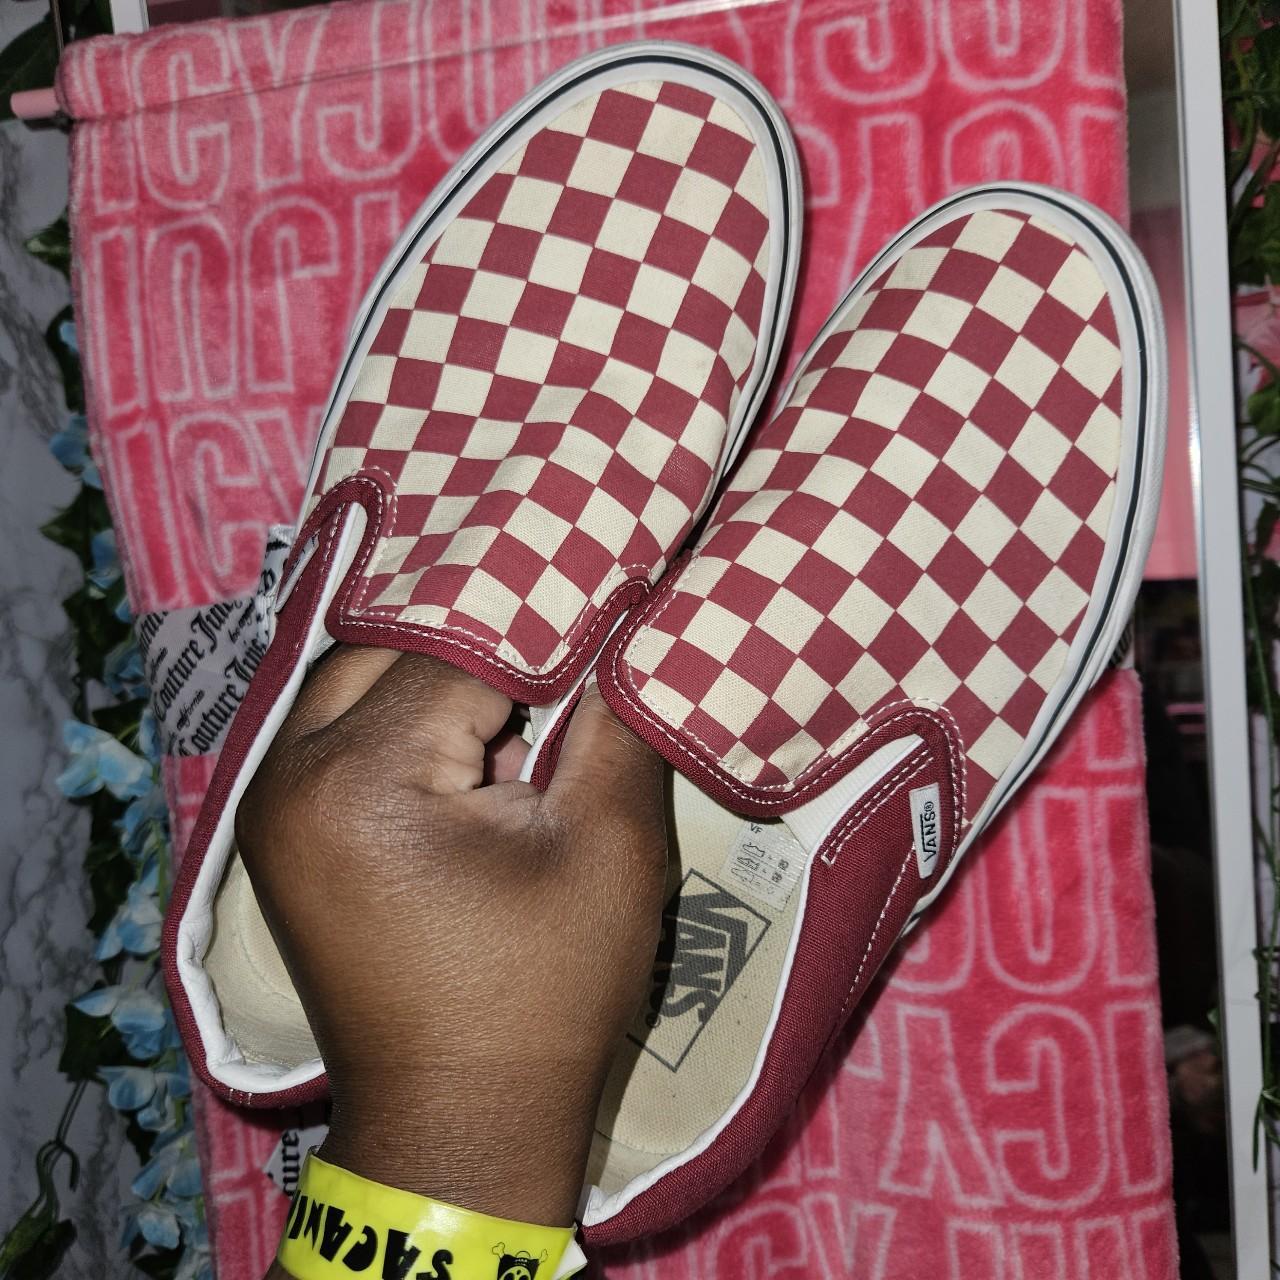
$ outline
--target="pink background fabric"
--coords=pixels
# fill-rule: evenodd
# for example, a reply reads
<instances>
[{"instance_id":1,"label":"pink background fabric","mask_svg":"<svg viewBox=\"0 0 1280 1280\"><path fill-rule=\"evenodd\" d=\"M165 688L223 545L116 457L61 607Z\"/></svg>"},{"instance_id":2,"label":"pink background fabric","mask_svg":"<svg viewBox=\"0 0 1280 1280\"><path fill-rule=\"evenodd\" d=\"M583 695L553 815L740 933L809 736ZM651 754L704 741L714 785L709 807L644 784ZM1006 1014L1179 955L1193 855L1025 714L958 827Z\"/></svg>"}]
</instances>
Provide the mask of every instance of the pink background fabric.
<instances>
[{"instance_id":1,"label":"pink background fabric","mask_svg":"<svg viewBox=\"0 0 1280 1280\"><path fill-rule=\"evenodd\" d=\"M1169 377L1168 432L1164 477L1159 514L1144 576L1148 579L1195 579L1198 575L1191 454L1190 414L1183 279L1181 213L1176 207L1134 212L1129 232L1144 255L1160 291L1165 312Z\"/></svg>"},{"instance_id":2,"label":"pink background fabric","mask_svg":"<svg viewBox=\"0 0 1280 1280\"><path fill-rule=\"evenodd\" d=\"M321 407L357 301L402 224L448 167L498 113L562 63L601 44L644 36L705 43L742 62L772 90L791 120L805 164L808 236L791 342L795 357L863 261L906 220L946 192L979 180L1020 177L1064 186L1126 216L1125 125L1118 0L774 0L726 8L616 0L499 0L461 5L378 0L89 41L67 51L58 90L72 117L74 273L94 451L104 472L135 612L170 610L251 593L268 525L294 519ZM1136 677L1123 671L1106 679L1051 759L990 836L810 1086L801 1109L748 1179L673 1235L611 1252L596 1264L618 1280L806 1280L816 1276L898 1280L927 1275L983 1280L1168 1280L1177 1273ZM286 1204L259 1171L288 1116L248 1116L203 1095L197 1110L220 1280L258 1280L272 1252ZM211 757L185 757L167 763L177 848L183 845L211 770Z\"/></svg>"}]
</instances>

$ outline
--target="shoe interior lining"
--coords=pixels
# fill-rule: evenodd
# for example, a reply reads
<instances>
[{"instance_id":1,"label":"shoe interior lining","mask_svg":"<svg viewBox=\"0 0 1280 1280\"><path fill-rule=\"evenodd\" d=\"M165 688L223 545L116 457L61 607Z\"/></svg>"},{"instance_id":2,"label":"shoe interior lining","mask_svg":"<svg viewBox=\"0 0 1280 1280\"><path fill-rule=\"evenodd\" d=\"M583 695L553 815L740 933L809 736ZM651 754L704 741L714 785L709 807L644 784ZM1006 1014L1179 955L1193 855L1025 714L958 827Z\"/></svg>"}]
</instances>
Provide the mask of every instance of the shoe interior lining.
<instances>
[{"instance_id":1,"label":"shoe interior lining","mask_svg":"<svg viewBox=\"0 0 1280 1280\"><path fill-rule=\"evenodd\" d=\"M624 1041L609 1078L598 1117L587 1181L609 1197L693 1145L727 1113L750 1079L771 1017L801 898L800 877L806 862L804 850L780 820L747 820L722 807L677 773L669 787L669 867L662 935L652 986Z\"/></svg>"},{"instance_id":2,"label":"shoe interior lining","mask_svg":"<svg viewBox=\"0 0 1280 1280\"><path fill-rule=\"evenodd\" d=\"M219 1000L226 1031L247 1061L289 1069L318 1058L318 1050L296 991L261 911L239 852L234 853L216 898L212 935L204 964Z\"/></svg>"},{"instance_id":3,"label":"shoe interior lining","mask_svg":"<svg viewBox=\"0 0 1280 1280\"><path fill-rule=\"evenodd\" d=\"M796 921L806 854L780 820L745 820L718 805L677 773L668 788L670 861L661 943L650 989L621 1047L602 1099L587 1180L609 1197L691 1147L726 1113L749 1080L768 1026ZM239 854L233 855L218 894L205 968L219 998L225 1029L247 1062L292 1069L319 1056L300 1003L259 907Z\"/></svg>"}]
</instances>

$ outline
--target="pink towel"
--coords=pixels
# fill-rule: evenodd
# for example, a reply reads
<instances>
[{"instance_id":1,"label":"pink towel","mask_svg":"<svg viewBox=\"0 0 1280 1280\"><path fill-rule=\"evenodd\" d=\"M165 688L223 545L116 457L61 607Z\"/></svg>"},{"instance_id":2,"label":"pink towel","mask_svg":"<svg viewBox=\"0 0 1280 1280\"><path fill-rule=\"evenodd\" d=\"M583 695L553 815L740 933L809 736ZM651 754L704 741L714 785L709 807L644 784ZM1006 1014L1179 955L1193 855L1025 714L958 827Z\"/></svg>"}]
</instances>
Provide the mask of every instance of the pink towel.
<instances>
[{"instance_id":1,"label":"pink towel","mask_svg":"<svg viewBox=\"0 0 1280 1280\"><path fill-rule=\"evenodd\" d=\"M74 44L63 61L58 90L72 117L75 278L94 447L113 507L133 608L146 617L153 685L172 753L167 776L181 846L252 659L231 642L258 579L267 526L294 517L320 409L356 302L404 220L480 129L544 75L590 47L645 35L705 43L745 63L789 113L805 162L809 237L793 340L803 346L861 263L900 224L951 189L982 179L1023 177L1068 187L1125 217L1125 129L1118 0L783 0L647 7L638 0L493 0L473 6L382 0ZM1060 747L895 966L872 1009L812 1083L802 1109L752 1175L686 1229L607 1258L609 1275L657 1280L963 1277L967 1280L1170 1280L1176 1269L1136 678L1124 671L1105 681ZM285 1204L260 1171L286 1118L242 1116L204 1096L199 1107L208 1199L221 1280L259 1280ZM190 612L232 598L240 608Z\"/></svg>"}]
</instances>

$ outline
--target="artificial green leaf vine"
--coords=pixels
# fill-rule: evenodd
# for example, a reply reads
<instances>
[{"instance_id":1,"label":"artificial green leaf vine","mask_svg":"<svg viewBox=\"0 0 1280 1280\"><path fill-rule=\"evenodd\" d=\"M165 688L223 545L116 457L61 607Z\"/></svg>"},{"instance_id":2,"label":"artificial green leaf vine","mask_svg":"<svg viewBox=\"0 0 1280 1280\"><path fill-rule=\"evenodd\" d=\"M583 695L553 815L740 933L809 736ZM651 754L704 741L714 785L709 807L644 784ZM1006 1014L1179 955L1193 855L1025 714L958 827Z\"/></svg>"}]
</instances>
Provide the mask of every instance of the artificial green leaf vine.
<instances>
[{"instance_id":1,"label":"artificial green leaf vine","mask_svg":"<svg viewBox=\"0 0 1280 1280\"><path fill-rule=\"evenodd\" d=\"M1265 725L1263 773L1271 789L1258 806L1254 843L1271 882L1271 902L1264 921L1257 959L1263 1038L1263 1088L1256 1108L1255 1159L1280 1147L1280 1089L1277 1024L1280 1013L1280 748L1280 454L1280 207L1280 3L1275 0L1222 0L1220 6L1230 269L1234 301L1234 337L1238 356L1238 438L1240 475L1248 533L1243 564L1249 706Z\"/></svg>"},{"instance_id":2,"label":"artificial green leaf vine","mask_svg":"<svg viewBox=\"0 0 1280 1280\"><path fill-rule=\"evenodd\" d=\"M32 1203L0 1239L0 1280L45 1280L56 1275L76 1238L76 1225L62 1203L61 1182L75 1192L81 1164L68 1139L72 1119L89 1091L104 1088L141 1163L130 1203L121 1206L121 1256L143 1274L163 1280L212 1280L212 1267L190 1111L188 1068L159 977L159 938L168 871L168 825L156 739L101 479L89 451L78 348L70 307L50 324L46 337L63 382L67 420L50 444L56 459L81 482L73 501L42 528L45 535L77 556L83 571L82 584L63 602L73 633L76 667L73 715L63 730L68 763L57 781L66 796L90 811L89 838L83 865L91 903L87 927L94 939L93 962L85 974L84 991L67 1005L59 1067L67 1082L67 1098L54 1133L32 1156ZM70 242L64 217L28 240L28 251L65 274L70 268ZM111 1275L117 1264L102 1258Z\"/></svg>"}]
</instances>

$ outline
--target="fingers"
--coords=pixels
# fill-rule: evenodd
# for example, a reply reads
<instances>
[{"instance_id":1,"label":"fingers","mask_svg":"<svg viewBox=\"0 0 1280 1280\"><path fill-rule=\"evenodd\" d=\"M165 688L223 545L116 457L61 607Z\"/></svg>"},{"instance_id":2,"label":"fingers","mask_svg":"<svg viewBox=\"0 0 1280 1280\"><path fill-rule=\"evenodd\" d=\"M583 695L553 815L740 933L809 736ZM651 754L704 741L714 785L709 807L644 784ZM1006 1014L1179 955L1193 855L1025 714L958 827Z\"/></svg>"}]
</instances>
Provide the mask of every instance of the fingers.
<instances>
[{"instance_id":1,"label":"fingers","mask_svg":"<svg viewBox=\"0 0 1280 1280\"><path fill-rule=\"evenodd\" d=\"M662 810L663 763L660 757L613 716L594 683L587 690L572 717L546 799L554 807L587 806L587 811L598 811L600 805Z\"/></svg>"},{"instance_id":2,"label":"fingers","mask_svg":"<svg viewBox=\"0 0 1280 1280\"><path fill-rule=\"evenodd\" d=\"M327 745L366 756L371 773L393 771L435 794L455 793L518 777L528 746L506 727L513 708L510 700L481 681L436 658L384 649L342 645L318 665L308 678L277 739L281 744L323 734ZM661 807L663 769L660 757L617 720L592 684L573 714L546 802L555 807L613 805L636 810Z\"/></svg>"},{"instance_id":3,"label":"fingers","mask_svg":"<svg viewBox=\"0 0 1280 1280\"><path fill-rule=\"evenodd\" d=\"M367 754L371 768L411 779L430 793L444 794L473 790L484 782L486 745L500 733L511 714L511 701L482 682L440 660L423 655L398 654L353 706L327 727L325 736L341 741L342 748Z\"/></svg>"}]
</instances>

